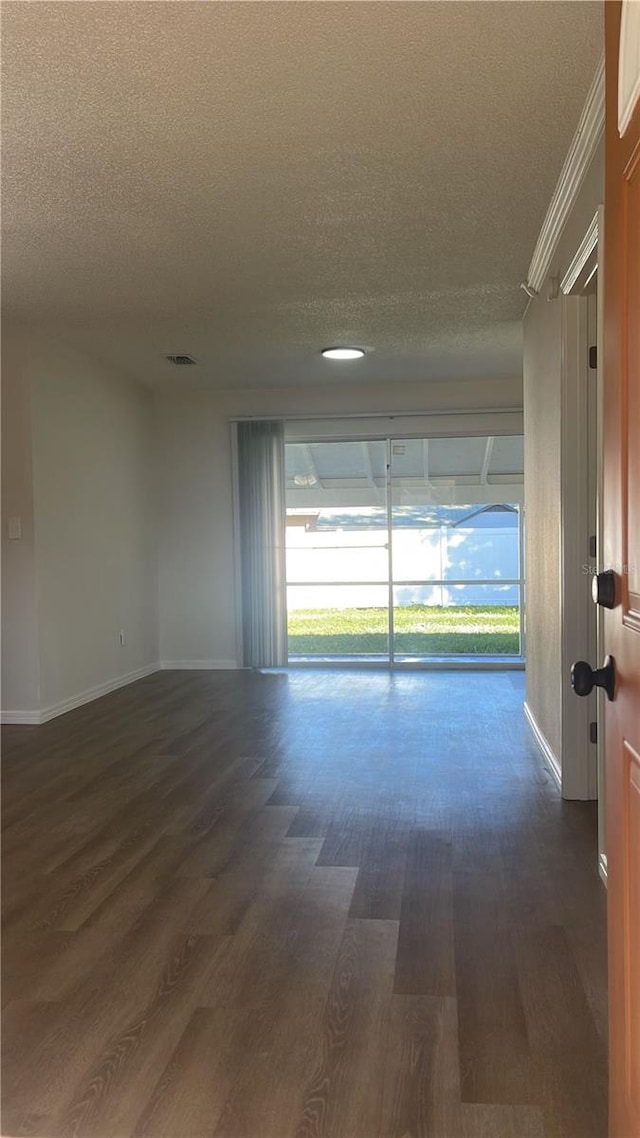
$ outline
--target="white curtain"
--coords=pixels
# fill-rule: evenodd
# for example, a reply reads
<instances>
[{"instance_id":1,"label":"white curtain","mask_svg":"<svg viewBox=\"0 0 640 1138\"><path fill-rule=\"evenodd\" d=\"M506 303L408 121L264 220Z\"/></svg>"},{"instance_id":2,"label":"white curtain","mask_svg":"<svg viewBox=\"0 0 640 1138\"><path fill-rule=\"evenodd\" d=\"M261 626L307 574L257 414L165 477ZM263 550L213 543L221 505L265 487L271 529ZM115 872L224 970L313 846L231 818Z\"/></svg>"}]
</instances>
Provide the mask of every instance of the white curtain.
<instances>
[{"instance_id":1,"label":"white curtain","mask_svg":"<svg viewBox=\"0 0 640 1138\"><path fill-rule=\"evenodd\" d=\"M285 558L285 529L286 523L284 421L245 421L237 424L238 486L241 564L243 663L245 667L268 667L287 665L286 571Z\"/></svg>"}]
</instances>

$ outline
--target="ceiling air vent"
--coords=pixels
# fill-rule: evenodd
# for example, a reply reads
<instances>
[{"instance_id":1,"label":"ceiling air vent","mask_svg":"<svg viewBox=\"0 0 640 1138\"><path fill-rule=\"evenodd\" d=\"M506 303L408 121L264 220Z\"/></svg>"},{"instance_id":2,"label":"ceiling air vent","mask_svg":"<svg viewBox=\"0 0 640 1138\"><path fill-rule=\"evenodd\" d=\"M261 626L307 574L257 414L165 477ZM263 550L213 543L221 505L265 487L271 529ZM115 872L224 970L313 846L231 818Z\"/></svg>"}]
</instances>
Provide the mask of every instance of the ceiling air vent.
<instances>
[{"instance_id":1,"label":"ceiling air vent","mask_svg":"<svg viewBox=\"0 0 640 1138\"><path fill-rule=\"evenodd\" d=\"M184 366L195 365L197 361L191 356L184 354L180 354L176 355L167 355L165 358L170 362L177 366Z\"/></svg>"}]
</instances>

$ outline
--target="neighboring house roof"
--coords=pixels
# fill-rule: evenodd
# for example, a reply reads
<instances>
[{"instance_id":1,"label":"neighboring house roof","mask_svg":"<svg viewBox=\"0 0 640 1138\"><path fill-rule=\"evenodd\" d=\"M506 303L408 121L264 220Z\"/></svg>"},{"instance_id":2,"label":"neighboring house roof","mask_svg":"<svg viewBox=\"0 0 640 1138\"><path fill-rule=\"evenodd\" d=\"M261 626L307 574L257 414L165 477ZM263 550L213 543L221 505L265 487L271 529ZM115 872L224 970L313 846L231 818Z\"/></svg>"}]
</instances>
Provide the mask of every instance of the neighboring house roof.
<instances>
[{"instance_id":1,"label":"neighboring house roof","mask_svg":"<svg viewBox=\"0 0 640 1138\"><path fill-rule=\"evenodd\" d=\"M511 504L497 505L450 506L427 504L422 506L393 507L393 527L426 529L430 528L471 526L475 528L516 528L518 523L518 509ZM368 512L355 509L340 511L320 511L315 526L316 530L354 530L387 528L386 511L382 509Z\"/></svg>"}]
</instances>

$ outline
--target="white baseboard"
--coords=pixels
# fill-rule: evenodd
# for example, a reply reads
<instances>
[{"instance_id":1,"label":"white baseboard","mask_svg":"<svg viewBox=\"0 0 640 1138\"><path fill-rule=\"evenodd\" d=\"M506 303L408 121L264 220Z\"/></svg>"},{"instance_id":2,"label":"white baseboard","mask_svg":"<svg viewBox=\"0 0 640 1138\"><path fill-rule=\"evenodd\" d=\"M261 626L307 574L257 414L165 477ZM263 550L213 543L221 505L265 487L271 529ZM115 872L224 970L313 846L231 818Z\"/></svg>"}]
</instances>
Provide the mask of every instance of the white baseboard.
<instances>
[{"instance_id":1,"label":"white baseboard","mask_svg":"<svg viewBox=\"0 0 640 1138\"><path fill-rule=\"evenodd\" d=\"M599 875L606 889L608 883L608 866L606 854L600 852L598 862Z\"/></svg>"},{"instance_id":2,"label":"white baseboard","mask_svg":"<svg viewBox=\"0 0 640 1138\"><path fill-rule=\"evenodd\" d=\"M17 711L3 711L0 715L0 721L5 724L41 724L75 709L147 676L157 671L159 667L158 663L153 663L112 679L104 682L50 706L39 710Z\"/></svg>"},{"instance_id":3,"label":"white baseboard","mask_svg":"<svg viewBox=\"0 0 640 1138\"><path fill-rule=\"evenodd\" d=\"M215 660L211 659L203 660L184 660L162 660L159 666L163 670L238 670L238 665L236 660Z\"/></svg>"},{"instance_id":4,"label":"white baseboard","mask_svg":"<svg viewBox=\"0 0 640 1138\"><path fill-rule=\"evenodd\" d=\"M524 713L537 744L559 789L562 790L562 784L561 765L558 759L538 725L534 716L526 701L523 703Z\"/></svg>"},{"instance_id":5,"label":"white baseboard","mask_svg":"<svg viewBox=\"0 0 640 1138\"><path fill-rule=\"evenodd\" d=\"M40 712L36 710L9 710L0 712L0 723L8 725L12 724L19 725L38 725L41 721L40 716Z\"/></svg>"}]
</instances>

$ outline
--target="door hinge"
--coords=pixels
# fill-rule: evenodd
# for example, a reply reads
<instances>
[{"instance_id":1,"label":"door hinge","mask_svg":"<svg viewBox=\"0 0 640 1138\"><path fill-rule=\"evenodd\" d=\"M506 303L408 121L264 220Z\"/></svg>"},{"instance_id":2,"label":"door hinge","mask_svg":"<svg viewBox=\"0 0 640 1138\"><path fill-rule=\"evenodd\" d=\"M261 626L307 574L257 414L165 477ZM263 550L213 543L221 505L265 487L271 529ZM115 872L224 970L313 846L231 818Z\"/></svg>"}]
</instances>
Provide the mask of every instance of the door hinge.
<instances>
[{"instance_id":1,"label":"door hinge","mask_svg":"<svg viewBox=\"0 0 640 1138\"><path fill-rule=\"evenodd\" d=\"M589 348L589 368L593 370L597 369L597 347L598 346L594 345Z\"/></svg>"},{"instance_id":2,"label":"door hinge","mask_svg":"<svg viewBox=\"0 0 640 1138\"><path fill-rule=\"evenodd\" d=\"M589 554L591 558L596 558L597 554L597 539L596 535L591 535L589 539Z\"/></svg>"},{"instance_id":3,"label":"door hinge","mask_svg":"<svg viewBox=\"0 0 640 1138\"><path fill-rule=\"evenodd\" d=\"M589 727L589 732L590 742L593 744L597 744L598 740L598 726L597 721L591 721Z\"/></svg>"}]
</instances>

